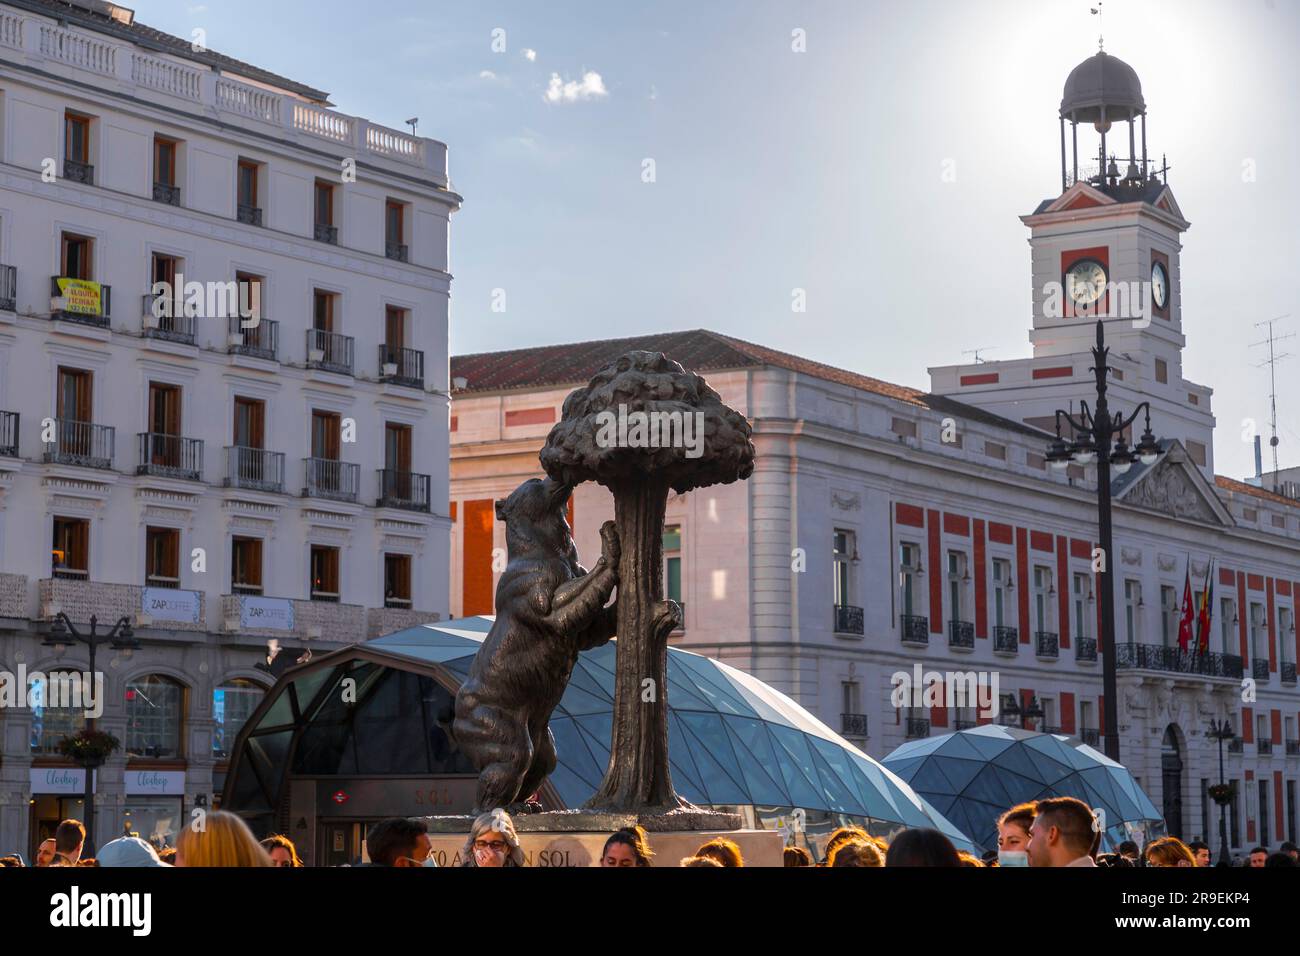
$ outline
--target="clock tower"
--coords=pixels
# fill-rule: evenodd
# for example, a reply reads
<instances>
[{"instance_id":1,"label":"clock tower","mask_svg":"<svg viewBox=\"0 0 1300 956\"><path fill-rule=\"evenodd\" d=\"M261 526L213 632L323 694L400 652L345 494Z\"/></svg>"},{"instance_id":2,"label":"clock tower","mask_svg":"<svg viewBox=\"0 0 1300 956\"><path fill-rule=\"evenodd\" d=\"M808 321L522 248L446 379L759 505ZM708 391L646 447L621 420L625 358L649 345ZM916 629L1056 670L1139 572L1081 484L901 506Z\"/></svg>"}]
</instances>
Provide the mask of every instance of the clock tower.
<instances>
[{"instance_id":1,"label":"clock tower","mask_svg":"<svg viewBox=\"0 0 1300 956\"><path fill-rule=\"evenodd\" d=\"M1189 227L1168 184L1168 168L1162 157L1158 167L1147 152L1147 109L1136 70L1103 50L1077 65L1067 77L1059 110L1061 194L1045 200L1021 220L1030 230L1032 297L1031 359L931 368L932 390L1053 432L1053 412L1092 398L1091 353L1097 319L1102 319L1116 375L1111 385L1112 402L1126 408L1148 399L1152 404L1152 429L1161 437L1179 440L1208 479L1213 482L1211 389L1182 379L1183 330L1179 256L1183 234Z\"/></svg>"}]
</instances>

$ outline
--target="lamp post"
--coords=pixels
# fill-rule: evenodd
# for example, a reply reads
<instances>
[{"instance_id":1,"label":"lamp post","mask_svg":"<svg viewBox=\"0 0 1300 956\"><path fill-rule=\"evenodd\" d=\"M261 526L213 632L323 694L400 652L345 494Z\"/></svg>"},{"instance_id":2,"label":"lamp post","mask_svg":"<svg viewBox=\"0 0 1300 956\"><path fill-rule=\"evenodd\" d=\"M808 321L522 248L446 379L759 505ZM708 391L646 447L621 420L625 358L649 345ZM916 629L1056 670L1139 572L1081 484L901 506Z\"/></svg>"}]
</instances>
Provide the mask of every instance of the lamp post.
<instances>
[{"instance_id":1,"label":"lamp post","mask_svg":"<svg viewBox=\"0 0 1300 956\"><path fill-rule=\"evenodd\" d=\"M1096 387L1096 402L1093 411L1082 401L1079 415L1058 409L1056 413L1056 436L1045 457L1054 470L1063 471L1073 462L1084 465L1096 462L1099 523L1099 542L1102 555L1101 576L1101 627L1104 699L1103 715L1105 727L1103 746L1106 756L1119 763L1119 752L1114 604L1110 473L1113 466L1117 474L1125 474L1136 459L1149 466L1157 460L1161 448L1150 430L1150 404L1142 401L1127 419L1119 412L1111 413L1106 396L1109 367L1107 363L1108 348L1104 343L1104 324L1100 319L1096 325L1096 344L1092 349ZM1131 450L1122 435L1145 410L1145 430L1137 446ZM1068 443L1061 435L1061 419L1068 421L1074 432L1074 440Z\"/></svg>"},{"instance_id":2,"label":"lamp post","mask_svg":"<svg viewBox=\"0 0 1300 956\"><path fill-rule=\"evenodd\" d=\"M1045 714L1036 696L1031 696L1030 700L1020 713L1020 717L1022 729L1029 729L1027 725L1029 721L1042 718Z\"/></svg>"},{"instance_id":3,"label":"lamp post","mask_svg":"<svg viewBox=\"0 0 1300 956\"><path fill-rule=\"evenodd\" d=\"M76 629L65 613L59 612L42 645L53 649L56 657L61 657L70 642L84 643L88 649L88 671L94 681L96 650L100 644L110 644L113 650L130 654L141 646L135 638L129 618L123 615L106 634L99 634L97 616L91 615L89 623L89 632L84 634ZM87 765L85 769L84 794L84 822L86 833L83 849L83 856L92 856L94 852L93 766ZM86 731L94 730L95 718L86 716Z\"/></svg>"},{"instance_id":4,"label":"lamp post","mask_svg":"<svg viewBox=\"0 0 1300 956\"><path fill-rule=\"evenodd\" d=\"M1218 741L1219 770L1219 783L1215 797L1220 809L1219 831L1220 845L1218 866L1230 866L1226 819L1226 811L1231 795L1227 790L1224 768L1224 760L1223 751L1224 741L1233 738L1234 732L1229 721L1226 717L1221 722L1211 719L1208 736Z\"/></svg>"}]
</instances>

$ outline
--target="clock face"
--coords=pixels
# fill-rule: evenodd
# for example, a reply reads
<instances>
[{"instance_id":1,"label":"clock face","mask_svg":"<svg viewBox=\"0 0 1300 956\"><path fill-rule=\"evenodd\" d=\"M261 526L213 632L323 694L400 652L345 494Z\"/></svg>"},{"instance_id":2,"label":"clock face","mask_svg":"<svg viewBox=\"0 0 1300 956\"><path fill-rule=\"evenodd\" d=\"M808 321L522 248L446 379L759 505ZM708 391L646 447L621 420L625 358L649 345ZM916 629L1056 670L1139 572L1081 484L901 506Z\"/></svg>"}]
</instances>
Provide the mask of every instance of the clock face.
<instances>
[{"instance_id":1,"label":"clock face","mask_svg":"<svg viewBox=\"0 0 1300 956\"><path fill-rule=\"evenodd\" d=\"M1098 301L1104 293L1107 281L1106 272L1101 263L1091 259L1085 259L1074 263L1066 273L1066 293L1073 302L1080 305L1090 305Z\"/></svg>"},{"instance_id":2,"label":"clock face","mask_svg":"<svg viewBox=\"0 0 1300 956\"><path fill-rule=\"evenodd\" d=\"M1151 277L1152 298L1156 307L1162 310L1166 308L1168 300L1168 278L1165 266L1158 261L1152 264Z\"/></svg>"}]
</instances>

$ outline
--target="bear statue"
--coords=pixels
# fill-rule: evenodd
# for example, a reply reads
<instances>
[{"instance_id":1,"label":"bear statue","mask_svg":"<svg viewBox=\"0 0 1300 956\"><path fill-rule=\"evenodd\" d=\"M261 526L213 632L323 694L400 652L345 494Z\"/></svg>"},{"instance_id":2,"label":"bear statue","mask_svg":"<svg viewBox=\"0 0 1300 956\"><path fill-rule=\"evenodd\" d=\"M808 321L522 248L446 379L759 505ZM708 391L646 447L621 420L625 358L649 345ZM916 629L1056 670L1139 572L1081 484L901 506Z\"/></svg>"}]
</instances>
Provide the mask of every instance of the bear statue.
<instances>
[{"instance_id":1,"label":"bear statue","mask_svg":"<svg viewBox=\"0 0 1300 956\"><path fill-rule=\"evenodd\" d=\"M571 488L549 478L524 481L508 498L495 502L496 518L505 522L508 563L499 580L495 595L496 619L474 659L470 672L456 696L453 736L479 772L475 808L476 814L500 807L513 811L536 808L523 803L556 767L556 754L548 720L563 695L580 651L602 645L615 635L616 605L605 606L617 583L619 544L614 522L608 521L601 527L602 555L590 572L580 566L565 513Z\"/></svg>"}]
</instances>

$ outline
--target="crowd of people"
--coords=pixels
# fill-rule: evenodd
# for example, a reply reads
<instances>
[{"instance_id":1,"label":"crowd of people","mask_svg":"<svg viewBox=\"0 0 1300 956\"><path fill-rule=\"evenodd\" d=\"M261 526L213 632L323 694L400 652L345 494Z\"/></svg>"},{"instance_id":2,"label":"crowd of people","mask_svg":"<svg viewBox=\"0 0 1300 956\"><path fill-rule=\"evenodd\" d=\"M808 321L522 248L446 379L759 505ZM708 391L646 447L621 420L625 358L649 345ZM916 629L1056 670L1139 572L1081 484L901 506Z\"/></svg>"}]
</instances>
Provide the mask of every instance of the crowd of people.
<instances>
[{"instance_id":1,"label":"crowd of people","mask_svg":"<svg viewBox=\"0 0 1300 956\"><path fill-rule=\"evenodd\" d=\"M1058 797L1017 805L997 818L998 848L978 857L957 848L947 836L935 829L907 829L888 840L855 826L839 827L827 838L818 861L807 848L791 845L784 847L784 866L871 867L1209 867L1211 851L1202 841L1187 844L1172 835L1152 840L1141 850L1132 840L1120 844L1115 852L1100 852L1102 833L1092 809L1076 798ZM205 815L201 824L184 827L173 847L158 851L151 843L131 834L105 844L94 858L82 858L86 831L79 821L65 820L39 848L36 867L303 867L294 842L280 834L258 841L240 816L218 810ZM390 818L373 825L366 834L366 861L354 865L377 867L437 867L428 825L418 818ZM510 815L499 809L477 816L453 866L490 868L528 866L528 861ZM648 867L657 864L646 830L634 825L614 832L605 841L598 864L603 867ZM676 864L682 867L742 867L746 864L739 844L721 836L708 841ZM1300 866L1300 851L1288 841L1275 854L1256 846L1249 855L1249 867ZM0 868L25 866L18 856L0 857Z\"/></svg>"}]
</instances>

